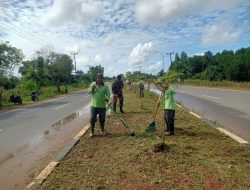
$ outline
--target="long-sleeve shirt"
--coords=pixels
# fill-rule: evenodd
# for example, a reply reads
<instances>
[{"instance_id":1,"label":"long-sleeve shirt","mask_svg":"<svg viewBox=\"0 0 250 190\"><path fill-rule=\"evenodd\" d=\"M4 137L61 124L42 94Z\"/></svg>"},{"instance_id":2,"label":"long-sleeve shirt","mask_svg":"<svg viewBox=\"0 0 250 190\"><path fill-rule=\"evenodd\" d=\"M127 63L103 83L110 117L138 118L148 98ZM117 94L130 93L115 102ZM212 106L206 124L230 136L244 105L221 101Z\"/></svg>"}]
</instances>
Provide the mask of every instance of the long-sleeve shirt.
<instances>
[{"instance_id":1,"label":"long-sleeve shirt","mask_svg":"<svg viewBox=\"0 0 250 190\"><path fill-rule=\"evenodd\" d=\"M174 110L175 110L176 106L174 98L175 91L172 87L168 87L165 92L164 97L165 109Z\"/></svg>"},{"instance_id":2,"label":"long-sleeve shirt","mask_svg":"<svg viewBox=\"0 0 250 190\"><path fill-rule=\"evenodd\" d=\"M116 95L121 95L122 94L122 90L124 86L124 85L122 80L115 80L113 84L112 82L112 93Z\"/></svg>"},{"instance_id":3,"label":"long-sleeve shirt","mask_svg":"<svg viewBox=\"0 0 250 190\"><path fill-rule=\"evenodd\" d=\"M100 108L104 108L106 107L105 100L106 99L110 100L110 92L108 86L104 84L105 85L97 85L96 82L92 82L89 87L88 92L92 95L91 100L91 106L93 107ZM96 84L96 88L94 89L92 88L94 84Z\"/></svg>"}]
</instances>

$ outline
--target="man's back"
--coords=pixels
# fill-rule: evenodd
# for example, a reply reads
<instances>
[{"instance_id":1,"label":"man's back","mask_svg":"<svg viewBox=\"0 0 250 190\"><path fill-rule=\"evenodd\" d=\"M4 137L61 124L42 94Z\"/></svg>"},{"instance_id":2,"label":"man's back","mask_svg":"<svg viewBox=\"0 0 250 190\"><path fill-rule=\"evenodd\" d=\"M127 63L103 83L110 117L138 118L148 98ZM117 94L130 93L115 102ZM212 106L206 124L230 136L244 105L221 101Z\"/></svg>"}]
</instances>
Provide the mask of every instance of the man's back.
<instances>
[{"instance_id":1,"label":"man's back","mask_svg":"<svg viewBox=\"0 0 250 190\"><path fill-rule=\"evenodd\" d=\"M122 92L122 89L124 85L122 80L115 80L112 85L112 92L113 94L117 94Z\"/></svg>"}]
</instances>

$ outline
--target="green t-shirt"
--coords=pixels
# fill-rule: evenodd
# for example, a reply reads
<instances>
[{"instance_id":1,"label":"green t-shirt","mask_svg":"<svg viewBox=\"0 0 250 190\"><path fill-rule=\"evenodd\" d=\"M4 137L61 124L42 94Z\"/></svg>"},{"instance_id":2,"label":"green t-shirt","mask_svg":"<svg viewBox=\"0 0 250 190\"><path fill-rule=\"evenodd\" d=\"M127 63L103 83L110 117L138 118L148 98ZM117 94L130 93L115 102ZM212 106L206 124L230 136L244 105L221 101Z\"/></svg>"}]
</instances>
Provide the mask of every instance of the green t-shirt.
<instances>
[{"instance_id":1,"label":"green t-shirt","mask_svg":"<svg viewBox=\"0 0 250 190\"><path fill-rule=\"evenodd\" d=\"M108 86L104 84L105 85L96 85L96 88L93 90L92 91L92 87L95 83L96 84L96 82L92 82L89 87L88 92L92 95L91 100L91 106L93 107L102 108L106 108L105 99L110 99L110 92Z\"/></svg>"},{"instance_id":2,"label":"green t-shirt","mask_svg":"<svg viewBox=\"0 0 250 190\"><path fill-rule=\"evenodd\" d=\"M168 89L166 89L165 94L165 98L164 96L165 102L165 109L175 110L176 106L174 98L175 91L172 87L168 87Z\"/></svg>"},{"instance_id":3,"label":"green t-shirt","mask_svg":"<svg viewBox=\"0 0 250 190\"><path fill-rule=\"evenodd\" d=\"M144 88L144 81L142 80L141 79L138 83L139 88Z\"/></svg>"}]
</instances>

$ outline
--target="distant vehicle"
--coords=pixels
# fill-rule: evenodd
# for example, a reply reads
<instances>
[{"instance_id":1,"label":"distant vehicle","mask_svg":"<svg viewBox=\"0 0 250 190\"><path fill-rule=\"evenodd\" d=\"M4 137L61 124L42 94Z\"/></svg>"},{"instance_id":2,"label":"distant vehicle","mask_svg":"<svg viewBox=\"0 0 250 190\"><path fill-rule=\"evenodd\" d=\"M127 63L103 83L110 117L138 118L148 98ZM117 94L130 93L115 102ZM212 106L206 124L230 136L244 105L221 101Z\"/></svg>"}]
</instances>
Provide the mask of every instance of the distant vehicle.
<instances>
[{"instance_id":1,"label":"distant vehicle","mask_svg":"<svg viewBox=\"0 0 250 190\"><path fill-rule=\"evenodd\" d=\"M30 93L31 99L31 100L35 102L36 101L38 101L37 91L33 90L35 91L33 91Z\"/></svg>"},{"instance_id":2,"label":"distant vehicle","mask_svg":"<svg viewBox=\"0 0 250 190\"><path fill-rule=\"evenodd\" d=\"M10 97L9 102L11 102L15 104L22 104L22 98L19 96L14 96L12 93L9 97L9 99Z\"/></svg>"}]
</instances>

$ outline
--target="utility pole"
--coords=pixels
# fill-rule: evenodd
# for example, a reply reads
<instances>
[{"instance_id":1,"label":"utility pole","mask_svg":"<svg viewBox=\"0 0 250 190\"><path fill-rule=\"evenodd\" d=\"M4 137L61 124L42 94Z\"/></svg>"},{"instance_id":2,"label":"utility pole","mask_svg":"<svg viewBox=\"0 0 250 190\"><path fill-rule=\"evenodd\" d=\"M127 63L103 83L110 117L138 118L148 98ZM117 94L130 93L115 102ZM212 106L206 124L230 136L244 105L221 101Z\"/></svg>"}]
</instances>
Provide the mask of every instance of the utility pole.
<instances>
[{"instance_id":1,"label":"utility pole","mask_svg":"<svg viewBox=\"0 0 250 190\"><path fill-rule=\"evenodd\" d=\"M175 54L173 53L175 52L170 52L165 54L170 56L170 61L172 66L172 59L171 55Z\"/></svg>"},{"instance_id":2,"label":"utility pole","mask_svg":"<svg viewBox=\"0 0 250 190\"><path fill-rule=\"evenodd\" d=\"M141 74L141 70L142 66L138 66L139 70L140 68L140 72Z\"/></svg>"},{"instance_id":3,"label":"utility pole","mask_svg":"<svg viewBox=\"0 0 250 190\"><path fill-rule=\"evenodd\" d=\"M74 56L73 57L75 64L75 74L76 72L76 60L75 55L79 54L77 53L79 52L73 52L70 54Z\"/></svg>"}]
</instances>

